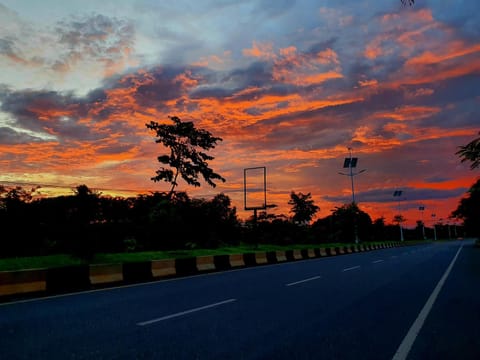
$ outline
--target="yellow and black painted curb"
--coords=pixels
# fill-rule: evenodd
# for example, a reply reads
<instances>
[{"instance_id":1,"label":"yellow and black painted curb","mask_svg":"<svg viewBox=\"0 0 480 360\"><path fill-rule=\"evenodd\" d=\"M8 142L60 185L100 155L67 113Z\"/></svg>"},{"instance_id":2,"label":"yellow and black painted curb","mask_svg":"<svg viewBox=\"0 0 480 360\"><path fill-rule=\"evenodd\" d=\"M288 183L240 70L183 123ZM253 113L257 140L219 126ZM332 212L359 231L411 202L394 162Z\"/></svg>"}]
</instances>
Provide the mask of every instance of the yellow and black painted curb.
<instances>
[{"instance_id":1,"label":"yellow and black painted curb","mask_svg":"<svg viewBox=\"0 0 480 360\"><path fill-rule=\"evenodd\" d=\"M129 284L145 282L212 272L224 271L234 269L273 264L348 254L407 245L407 243L397 242L386 242L378 245L348 245L336 247L315 247L303 249L251 252L240 254L199 256L197 257L131 262L120 264L100 264L78 265L44 269L35 269L12 271L0 271L0 301L7 301L24 297L52 295Z\"/></svg>"}]
</instances>

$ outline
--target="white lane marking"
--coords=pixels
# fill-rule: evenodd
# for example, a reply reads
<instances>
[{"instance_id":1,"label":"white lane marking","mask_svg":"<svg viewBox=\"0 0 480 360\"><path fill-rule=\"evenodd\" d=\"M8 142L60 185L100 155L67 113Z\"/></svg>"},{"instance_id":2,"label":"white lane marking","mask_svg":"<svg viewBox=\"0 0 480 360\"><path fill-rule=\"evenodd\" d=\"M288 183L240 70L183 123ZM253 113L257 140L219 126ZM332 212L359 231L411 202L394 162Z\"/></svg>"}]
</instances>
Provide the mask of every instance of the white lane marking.
<instances>
[{"instance_id":1,"label":"white lane marking","mask_svg":"<svg viewBox=\"0 0 480 360\"><path fill-rule=\"evenodd\" d=\"M321 278L321 276L317 276L313 277L298 281L286 284L285 286L291 286L306 282L315 280Z\"/></svg>"},{"instance_id":2,"label":"white lane marking","mask_svg":"<svg viewBox=\"0 0 480 360\"><path fill-rule=\"evenodd\" d=\"M402 360L406 359L425 321L439 294L457 259L459 254L462 249L463 245L459 249L445 272L442 277L437 284L427 301L406 335L396 352L392 359L393 360Z\"/></svg>"},{"instance_id":3,"label":"white lane marking","mask_svg":"<svg viewBox=\"0 0 480 360\"><path fill-rule=\"evenodd\" d=\"M192 313L215 307L236 301L236 299L230 299L223 301L196 308L191 309L177 313L150 320L137 323L138 326L142 326L149 325L154 323L159 322L173 318L183 316Z\"/></svg>"},{"instance_id":4,"label":"white lane marking","mask_svg":"<svg viewBox=\"0 0 480 360\"><path fill-rule=\"evenodd\" d=\"M375 264L376 263L384 262L383 261L385 260L380 260L382 259L371 262Z\"/></svg>"},{"instance_id":5,"label":"white lane marking","mask_svg":"<svg viewBox=\"0 0 480 360\"><path fill-rule=\"evenodd\" d=\"M353 266L355 267L346 268L341 271L344 272L360 268L360 266Z\"/></svg>"}]
</instances>

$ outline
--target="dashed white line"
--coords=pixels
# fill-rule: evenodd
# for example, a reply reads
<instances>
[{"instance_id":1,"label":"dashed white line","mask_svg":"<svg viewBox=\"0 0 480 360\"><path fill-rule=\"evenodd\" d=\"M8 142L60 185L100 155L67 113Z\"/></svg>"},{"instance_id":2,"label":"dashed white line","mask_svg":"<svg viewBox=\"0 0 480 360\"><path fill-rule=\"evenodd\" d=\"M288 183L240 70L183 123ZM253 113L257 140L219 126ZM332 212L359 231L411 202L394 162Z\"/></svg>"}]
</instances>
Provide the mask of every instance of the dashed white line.
<instances>
[{"instance_id":1,"label":"dashed white line","mask_svg":"<svg viewBox=\"0 0 480 360\"><path fill-rule=\"evenodd\" d=\"M159 322L173 318L183 316L192 313L215 307L236 301L236 299L230 299L223 301L196 308L191 309L177 313L150 320L137 323L138 326L144 326Z\"/></svg>"},{"instance_id":2,"label":"dashed white line","mask_svg":"<svg viewBox=\"0 0 480 360\"><path fill-rule=\"evenodd\" d=\"M342 272L350 271L356 269L360 268L360 266L353 266L355 267L351 267L343 269Z\"/></svg>"},{"instance_id":3,"label":"dashed white line","mask_svg":"<svg viewBox=\"0 0 480 360\"><path fill-rule=\"evenodd\" d=\"M383 261L385 260L380 260L382 259L371 262L375 264L376 263L384 262Z\"/></svg>"},{"instance_id":4,"label":"dashed white line","mask_svg":"<svg viewBox=\"0 0 480 360\"><path fill-rule=\"evenodd\" d=\"M410 328L407 334L400 345L392 359L393 360L406 360L408 355L425 321L439 294L457 259L459 254L462 249L463 244L459 249L440 280L439 281L416 319Z\"/></svg>"},{"instance_id":5,"label":"dashed white line","mask_svg":"<svg viewBox=\"0 0 480 360\"><path fill-rule=\"evenodd\" d=\"M291 286L306 282L315 280L321 278L321 276L317 276L313 277L298 281L286 284L285 286Z\"/></svg>"}]
</instances>

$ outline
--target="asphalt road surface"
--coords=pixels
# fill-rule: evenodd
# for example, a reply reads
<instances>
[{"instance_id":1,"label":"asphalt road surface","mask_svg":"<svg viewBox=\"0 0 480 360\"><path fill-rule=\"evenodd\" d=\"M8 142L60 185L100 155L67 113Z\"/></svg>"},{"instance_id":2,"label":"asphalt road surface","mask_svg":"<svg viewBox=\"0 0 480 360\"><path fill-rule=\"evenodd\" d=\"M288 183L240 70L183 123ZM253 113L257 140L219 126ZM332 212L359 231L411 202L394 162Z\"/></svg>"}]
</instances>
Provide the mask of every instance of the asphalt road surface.
<instances>
[{"instance_id":1,"label":"asphalt road surface","mask_svg":"<svg viewBox=\"0 0 480 360\"><path fill-rule=\"evenodd\" d=\"M405 247L264 266L158 282L5 304L0 305L0 359L344 359L480 359L480 249L473 247L473 242L465 240Z\"/></svg>"}]
</instances>

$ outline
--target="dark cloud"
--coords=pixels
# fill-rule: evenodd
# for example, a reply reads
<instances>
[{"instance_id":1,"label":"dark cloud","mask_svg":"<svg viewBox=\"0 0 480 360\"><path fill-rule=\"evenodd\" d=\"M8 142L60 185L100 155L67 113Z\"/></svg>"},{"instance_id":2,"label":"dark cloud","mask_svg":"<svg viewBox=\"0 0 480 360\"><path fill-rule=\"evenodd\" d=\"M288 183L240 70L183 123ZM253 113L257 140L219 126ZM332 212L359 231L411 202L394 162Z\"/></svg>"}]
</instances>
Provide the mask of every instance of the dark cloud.
<instances>
[{"instance_id":1,"label":"dark cloud","mask_svg":"<svg viewBox=\"0 0 480 360\"><path fill-rule=\"evenodd\" d=\"M443 176L432 176L434 177L430 177L423 180L428 183L441 183L446 182L452 180L451 178Z\"/></svg>"},{"instance_id":2,"label":"dark cloud","mask_svg":"<svg viewBox=\"0 0 480 360\"><path fill-rule=\"evenodd\" d=\"M64 45L67 50L64 54L60 54L61 58L52 65L53 69L63 70L83 59L98 61L105 63L108 66L114 64L125 56L125 51L133 46L135 33L133 24L128 21L98 14L87 16L78 16L71 19L57 23L56 30L59 43Z\"/></svg>"},{"instance_id":3,"label":"dark cloud","mask_svg":"<svg viewBox=\"0 0 480 360\"><path fill-rule=\"evenodd\" d=\"M237 88L260 87L264 87L272 82L273 79L272 74L272 64L265 62L254 62L246 68L242 69L235 69L222 79L222 83L227 84L234 84Z\"/></svg>"},{"instance_id":4,"label":"dark cloud","mask_svg":"<svg viewBox=\"0 0 480 360\"><path fill-rule=\"evenodd\" d=\"M417 188L406 187L400 189L404 192L400 198L393 196L394 192L400 188L390 188L374 189L366 191L356 191L355 194L359 202L374 203L391 203L396 206L400 202L424 201L429 200L444 200L461 197L468 189L467 188L445 189L439 189ZM351 201L351 196L335 196L323 195L323 199L331 202L344 203Z\"/></svg>"},{"instance_id":5,"label":"dark cloud","mask_svg":"<svg viewBox=\"0 0 480 360\"><path fill-rule=\"evenodd\" d=\"M13 145L26 143L39 142L44 141L37 137L28 134L24 132L19 132L9 127L0 127L0 144L9 145Z\"/></svg>"},{"instance_id":6,"label":"dark cloud","mask_svg":"<svg viewBox=\"0 0 480 360\"><path fill-rule=\"evenodd\" d=\"M73 138L85 140L100 137L91 132L85 125L78 124L78 120L81 113L85 111L80 101L70 93L61 93L54 91L39 90L9 91L4 90L0 109L4 112L10 114L16 127L38 133L40 138L41 135L59 135L60 137Z\"/></svg>"},{"instance_id":7,"label":"dark cloud","mask_svg":"<svg viewBox=\"0 0 480 360\"><path fill-rule=\"evenodd\" d=\"M9 38L0 38L0 54L3 55L10 57L15 56L16 56L16 52L14 50L14 43L13 39Z\"/></svg>"}]
</instances>

